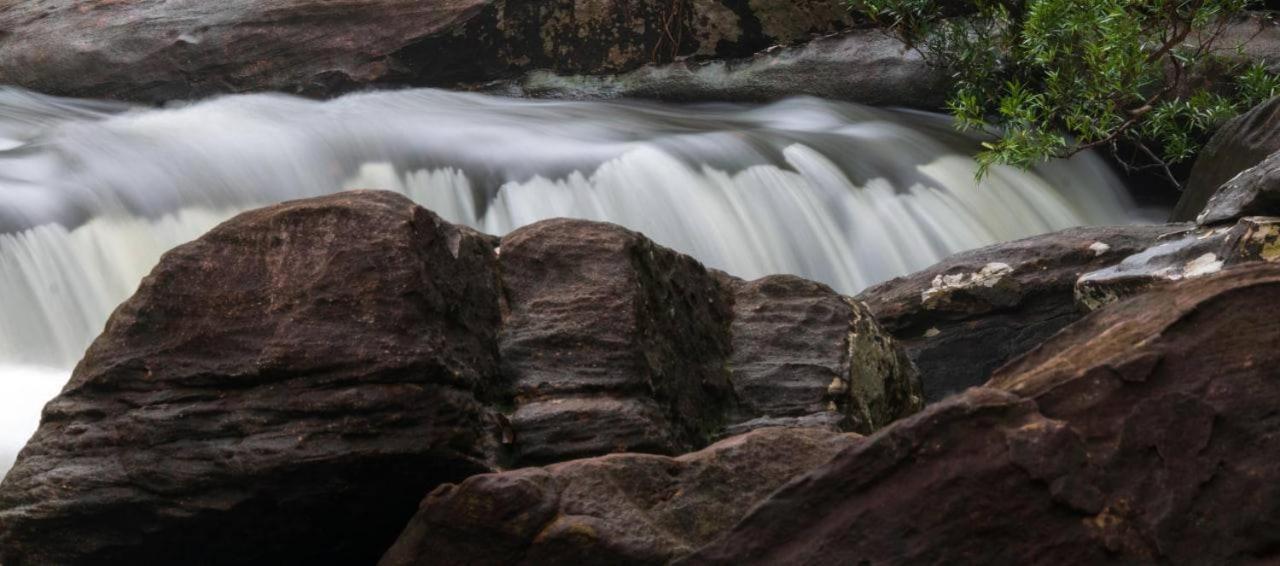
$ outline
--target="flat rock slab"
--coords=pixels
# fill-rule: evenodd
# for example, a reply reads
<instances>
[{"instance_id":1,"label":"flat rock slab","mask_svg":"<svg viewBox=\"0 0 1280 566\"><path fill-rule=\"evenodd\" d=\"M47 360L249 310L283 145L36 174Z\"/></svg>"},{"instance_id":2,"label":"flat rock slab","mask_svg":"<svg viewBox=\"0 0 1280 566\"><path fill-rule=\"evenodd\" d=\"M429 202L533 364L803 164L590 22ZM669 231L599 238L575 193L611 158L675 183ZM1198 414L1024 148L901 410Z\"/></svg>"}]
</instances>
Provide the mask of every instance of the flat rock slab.
<instances>
[{"instance_id":1,"label":"flat rock slab","mask_svg":"<svg viewBox=\"0 0 1280 566\"><path fill-rule=\"evenodd\" d=\"M955 255L925 270L877 285L859 295L879 321L904 348L919 369L926 399L931 402L986 381L997 367L1036 346L1085 314L1075 305L1074 286L1080 275L1106 267L1153 246L1160 236L1189 229L1189 225L1161 225L1076 228L995 245Z\"/></svg>"},{"instance_id":2,"label":"flat rock slab","mask_svg":"<svg viewBox=\"0 0 1280 566\"><path fill-rule=\"evenodd\" d=\"M373 563L393 540L423 494L438 484L492 469L498 426L484 403L500 387L497 356L498 311L495 260L489 245L400 196L383 192L353 192L270 207L239 215L195 241L168 252L131 299L117 309L59 397L46 407L40 428L0 487L0 563L10 566L57 564L242 564Z\"/></svg>"},{"instance_id":3,"label":"flat rock slab","mask_svg":"<svg viewBox=\"0 0 1280 566\"><path fill-rule=\"evenodd\" d=\"M475 476L457 485L442 486L425 499L420 510L379 565L385 566L492 564L546 565L563 564L660 565L688 553L727 530L756 503L791 478L830 459L840 451L858 443L861 437L816 429L773 429L760 429L678 458L638 454L620 454L516 471Z\"/></svg>"},{"instance_id":4,"label":"flat rock slab","mask_svg":"<svg viewBox=\"0 0 1280 566\"><path fill-rule=\"evenodd\" d=\"M1280 265L1257 264L1170 286L1099 310L1000 371L986 387L972 389L887 428L777 491L732 530L680 564L1178 564L1275 563L1280 541L1280 469L1274 459L1280 448L1278 429L1280 342Z\"/></svg>"}]
</instances>

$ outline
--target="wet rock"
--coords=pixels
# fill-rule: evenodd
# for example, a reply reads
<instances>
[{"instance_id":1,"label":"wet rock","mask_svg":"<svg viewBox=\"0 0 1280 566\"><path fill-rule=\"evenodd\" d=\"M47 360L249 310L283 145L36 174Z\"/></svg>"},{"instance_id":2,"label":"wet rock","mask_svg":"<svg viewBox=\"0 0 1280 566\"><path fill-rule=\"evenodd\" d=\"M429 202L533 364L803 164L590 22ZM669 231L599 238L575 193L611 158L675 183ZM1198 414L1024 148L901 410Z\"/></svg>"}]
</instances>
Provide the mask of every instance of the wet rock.
<instances>
[{"instance_id":1,"label":"wet rock","mask_svg":"<svg viewBox=\"0 0 1280 566\"><path fill-rule=\"evenodd\" d=\"M189 2L178 3L155 0L103 1L65 3L11 2L0 10L0 81L47 93L156 102L222 93L272 90L326 96L372 86L469 86L542 68L564 73L615 73L686 57L744 57L772 45L792 43L848 27L853 20L839 0L751 0L683 0L654 2L545 0L449 0L426 3L410 0L353 0L318 4L311 0Z\"/></svg>"},{"instance_id":2,"label":"wet rock","mask_svg":"<svg viewBox=\"0 0 1280 566\"><path fill-rule=\"evenodd\" d=\"M1280 296L1280 266L1258 263L1157 290L1095 312L1024 357L1002 368L986 387L972 389L887 428L772 494L729 532L679 564L1207 564L1271 563L1280 547L1280 470L1274 463L1280 384L1273 373L1280 362L1280 319L1274 315Z\"/></svg>"},{"instance_id":3,"label":"wet rock","mask_svg":"<svg viewBox=\"0 0 1280 566\"><path fill-rule=\"evenodd\" d=\"M527 96L576 99L616 98L638 98L687 102L765 102L798 95L807 95L874 105L901 106L932 110L943 107L948 89L945 73L927 65L919 55L882 30L861 29L817 39L805 44L766 50L747 58L707 61L680 61L663 65L649 65L627 73L601 76L567 75L544 71L535 71L518 80L493 87L499 92Z\"/></svg>"},{"instance_id":4,"label":"wet rock","mask_svg":"<svg viewBox=\"0 0 1280 566\"><path fill-rule=\"evenodd\" d=\"M1204 226L1229 222L1249 215L1280 215L1280 151L1264 159L1258 164L1243 171L1217 189L1196 219L1197 224Z\"/></svg>"},{"instance_id":5,"label":"wet rock","mask_svg":"<svg viewBox=\"0 0 1280 566\"><path fill-rule=\"evenodd\" d=\"M394 539L424 493L439 484L493 469L496 416L484 407L499 395L496 261L488 245L400 196L383 192L351 192L273 206L239 215L195 241L168 252L131 298L118 308L59 396L45 408L41 425L0 487L0 561L7 566L46 564L242 564L373 563Z\"/></svg>"},{"instance_id":6,"label":"wet rock","mask_svg":"<svg viewBox=\"0 0 1280 566\"><path fill-rule=\"evenodd\" d=\"M704 450L675 458L640 454L620 454L516 471L475 476L457 485L442 486L424 500L418 513L384 557L380 566L475 564L660 564L689 553L730 528L758 501L796 475L823 463L842 450L859 442L859 436L812 429L765 429L719 442Z\"/></svg>"},{"instance_id":7,"label":"wet rock","mask_svg":"<svg viewBox=\"0 0 1280 566\"><path fill-rule=\"evenodd\" d=\"M926 400L933 401L984 382L999 365L1029 350L1083 315L1075 304L1073 288L1080 275L1106 267L1154 245L1159 236L1187 229L1187 225L1077 228L996 245L955 255L928 269L872 287L859 295L882 325L901 343L920 371Z\"/></svg>"},{"instance_id":8,"label":"wet rock","mask_svg":"<svg viewBox=\"0 0 1280 566\"><path fill-rule=\"evenodd\" d=\"M923 402L917 371L896 342L877 324L864 305L839 294L824 285L793 276L772 276L753 281L728 280L734 294L733 351L730 361L732 379L742 405L740 414L755 420L733 426L730 434L760 426L829 426L866 433L919 410Z\"/></svg>"},{"instance_id":9,"label":"wet rock","mask_svg":"<svg viewBox=\"0 0 1280 566\"><path fill-rule=\"evenodd\" d=\"M1085 310L1094 310L1119 299L1146 292L1156 287L1182 280L1210 275L1230 266L1252 262L1273 262L1280 259L1280 217L1247 217L1234 225L1192 229L1170 234L1148 249L1126 258L1115 265L1082 275L1075 285L1076 302Z\"/></svg>"},{"instance_id":10,"label":"wet rock","mask_svg":"<svg viewBox=\"0 0 1280 566\"><path fill-rule=\"evenodd\" d=\"M1224 124L1213 136L1198 156L1183 192L1172 215L1172 221L1195 221L1218 189L1242 172L1258 164L1272 154L1280 150L1280 96L1260 105Z\"/></svg>"},{"instance_id":11,"label":"wet rock","mask_svg":"<svg viewBox=\"0 0 1280 566\"><path fill-rule=\"evenodd\" d=\"M563 219L540 222L517 230L502 239L500 256L507 309L500 346L504 374L516 385L516 408L511 418L521 463L543 463L624 451L676 454L705 446L726 421L734 402L727 364L732 349L729 332L733 297L720 280L693 259L656 245L642 235L611 224Z\"/></svg>"}]
</instances>

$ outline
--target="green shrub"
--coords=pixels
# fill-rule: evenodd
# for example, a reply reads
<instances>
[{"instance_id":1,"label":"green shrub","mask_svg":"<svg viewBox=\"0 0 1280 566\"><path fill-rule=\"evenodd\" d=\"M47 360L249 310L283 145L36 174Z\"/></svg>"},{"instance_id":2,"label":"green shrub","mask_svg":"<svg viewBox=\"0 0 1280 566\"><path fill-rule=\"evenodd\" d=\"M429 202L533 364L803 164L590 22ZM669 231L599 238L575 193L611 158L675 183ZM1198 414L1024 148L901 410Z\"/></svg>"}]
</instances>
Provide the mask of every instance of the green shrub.
<instances>
[{"instance_id":1,"label":"green shrub","mask_svg":"<svg viewBox=\"0 0 1280 566\"><path fill-rule=\"evenodd\" d=\"M1280 92L1280 80L1259 64L1248 65L1220 38L1227 23L1252 4L1247 0L917 0L849 0L852 6L920 52L930 64L947 69L954 81L947 108L961 129L984 131L992 136L977 156L981 177L992 164L1027 166L1053 157L1068 157L1088 148L1108 148L1131 170L1158 166L1177 184L1168 166L1194 155L1206 133L1223 120Z\"/></svg>"}]
</instances>

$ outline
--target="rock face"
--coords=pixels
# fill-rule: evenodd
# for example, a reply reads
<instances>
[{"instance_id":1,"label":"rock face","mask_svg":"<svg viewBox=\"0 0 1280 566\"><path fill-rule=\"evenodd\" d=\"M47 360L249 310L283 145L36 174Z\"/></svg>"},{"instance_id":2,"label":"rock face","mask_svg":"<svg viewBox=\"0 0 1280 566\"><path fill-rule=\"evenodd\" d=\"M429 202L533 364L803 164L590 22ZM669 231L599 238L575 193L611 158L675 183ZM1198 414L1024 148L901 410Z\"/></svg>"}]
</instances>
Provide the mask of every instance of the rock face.
<instances>
[{"instance_id":1,"label":"rock face","mask_svg":"<svg viewBox=\"0 0 1280 566\"><path fill-rule=\"evenodd\" d=\"M611 224L564 219L541 222L515 231L501 239L502 284L508 308L501 339L502 370L517 387L517 407L511 418L522 463L544 463L615 452L634 451L676 454L704 446L724 423L734 400L726 365L730 354L729 327L732 316L732 297L718 279L693 259L654 244L639 234Z\"/></svg>"},{"instance_id":2,"label":"rock face","mask_svg":"<svg viewBox=\"0 0 1280 566\"><path fill-rule=\"evenodd\" d=\"M1194 282L1183 282L1100 310L996 374L987 387L973 389L884 430L776 492L728 533L680 564L956 564L1230 564L1275 562L1280 544L1280 472L1273 459L1280 446L1275 408L1280 401L1280 384L1273 373L1280 364L1280 321L1274 310L1280 298L1280 265L1241 266Z\"/></svg>"},{"instance_id":3,"label":"rock face","mask_svg":"<svg viewBox=\"0 0 1280 566\"><path fill-rule=\"evenodd\" d=\"M492 250L482 240L391 193L357 192L279 205L237 216L194 242L172 250L116 312L77 368L63 393L46 407L41 426L0 487L0 563L10 566L41 564L236 564L371 563L383 552L414 511L414 503L431 487L493 468L496 419L485 407L500 391L496 339L500 318Z\"/></svg>"},{"instance_id":4,"label":"rock face","mask_svg":"<svg viewBox=\"0 0 1280 566\"><path fill-rule=\"evenodd\" d=\"M1196 219L1199 225L1209 225L1232 221L1246 216L1276 214L1280 213L1280 151L1269 156L1256 165L1243 171L1217 189Z\"/></svg>"},{"instance_id":5,"label":"rock face","mask_svg":"<svg viewBox=\"0 0 1280 566\"><path fill-rule=\"evenodd\" d=\"M1076 302L1083 310L1093 310L1122 298L1146 292L1154 288L1182 280L1207 276L1235 265L1253 262L1274 262L1280 260L1280 217L1245 217L1234 225L1199 228L1169 234L1153 247L1126 258L1115 265L1082 275L1076 284Z\"/></svg>"},{"instance_id":6,"label":"rock face","mask_svg":"<svg viewBox=\"0 0 1280 566\"><path fill-rule=\"evenodd\" d=\"M652 455L622 454L501 473L475 476L457 485L442 486L424 500L419 511L379 565L383 566L487 564L598 564L659 565L689 553L731 527L758 501L793 477L823 463L842 450L859 442L859 436L814 429L772 429L763 429L725 440L701 451L674 458Z\"/></svg>"},{"instance_id":7,"label":"rock face","mask_svg":"<svg viewBox=\"0 0 1280 566\"><path fill-rule=\"evenodd\" d=\"M846 27L852 22L843 4L836 0L688 0L635 2L628 0L447 0L424 3L413 0L348 0L318 4L312 0L188 2L178 3L155 0L94 1L73 3L9 2L0 11L0 82L54 94L154 102L232 92L275 90L323 96L376 85L452 85L484 82L542 68L565 73L614 73L684 57L742 57L777 43L790 43Z\"/></svg>"},{"instance_id":8,"label":"rock face","mask_svg":"<svg viewBox=\"0 0 1280 566\"><path fill-rule=\"evenodd\" d=\"M624 74L599 76L567 75L538 71L496 89L502 93L540 97L579 99L610 98L640 98L673 101L742 102L765 102L801 94L873 105L902 106L931 110L944 107L948 87L945 73L927 65L920 55L881 30L861 29L814 40L803 45L770 49L747 58L711 61L681 61L664 65L650 65Z\"/></svg>"},{"instance_id":9,"label":"rock face","mask_svg":"<svg viewBox=\"0 0 1280 566\"><path fill-rule=\"evenodd\" d=\"M1238 174L1261 162L1273 153L1280 150L1280 96L1256 107L1244 114L1233 119L1219 129L1201 152L1195 163L1184 191L1173 213L1172 220L1176 222L1195 220L1218 189Z\"/></svg>"},{"instance_id":10,"label":"rock face","mask_svg":"<svg viewBox=\"0 0 1280 566\"><path fill-rule=\"evenodd\" d=\"M730 428L732 434L755 426L788 424L810 426L822 423L841 429L868 433L921 408L923 399L917 372L902 350L875 321L864 305L838 294L824 285L793 276L772 276L753 281L728 280L734 292L732 378L742 404L738 425Z\"/></svg>"},{"instance_id":11,"label":"rock face","mask_svg":"<svg viewBox=\"0 0 1280 566\"><path fill-rule=\"evenodd\" d=\"M926 270L877 285L859 295L879 321L900 342L919 369L926 399L932 401L984 382L998 366L1031 349L1083 315L1074 303L1074 285L1081 275L1116 263L1124 258L1153 246L1159 236L1187 229L1188 225L1077 228L960 253Z\"/></svg>"}]
</instances>

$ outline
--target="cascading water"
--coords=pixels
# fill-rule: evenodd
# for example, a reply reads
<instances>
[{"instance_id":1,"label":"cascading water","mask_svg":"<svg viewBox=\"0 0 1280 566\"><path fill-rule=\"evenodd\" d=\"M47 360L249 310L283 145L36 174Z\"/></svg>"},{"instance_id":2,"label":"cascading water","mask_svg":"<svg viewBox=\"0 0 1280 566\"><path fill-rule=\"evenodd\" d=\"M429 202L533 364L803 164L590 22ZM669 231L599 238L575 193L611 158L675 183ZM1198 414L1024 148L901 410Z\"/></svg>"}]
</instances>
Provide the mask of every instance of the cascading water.
<instances>
[{"instance_id":1,"label":"cascading water","mask_svg":"<svg viewBox=\"0 0 1280 566\"><path fill-rule=\"evenodd\" d=\"M1137 220L1121 186L1100 161L1087 155L1027 172L998 168L980 184L974 182L973 141L955 133L944 117L802 98L761 106L528 101L428 90L358 94L323 103L278 95L235 96L160 110L49 98L14 90L0 90L0 416L1 472L33 428L40 404L53 394L114 307L128 296L164 250L193 238L240 209L360 186L401 191L450 220L498 234L541 219L564 216L612 221L644 232L655 240L742 277L791 272L826 282L846 293L927 266L956 251L1081 224L1124 223Z\"/></svg>"}]
</instances>

